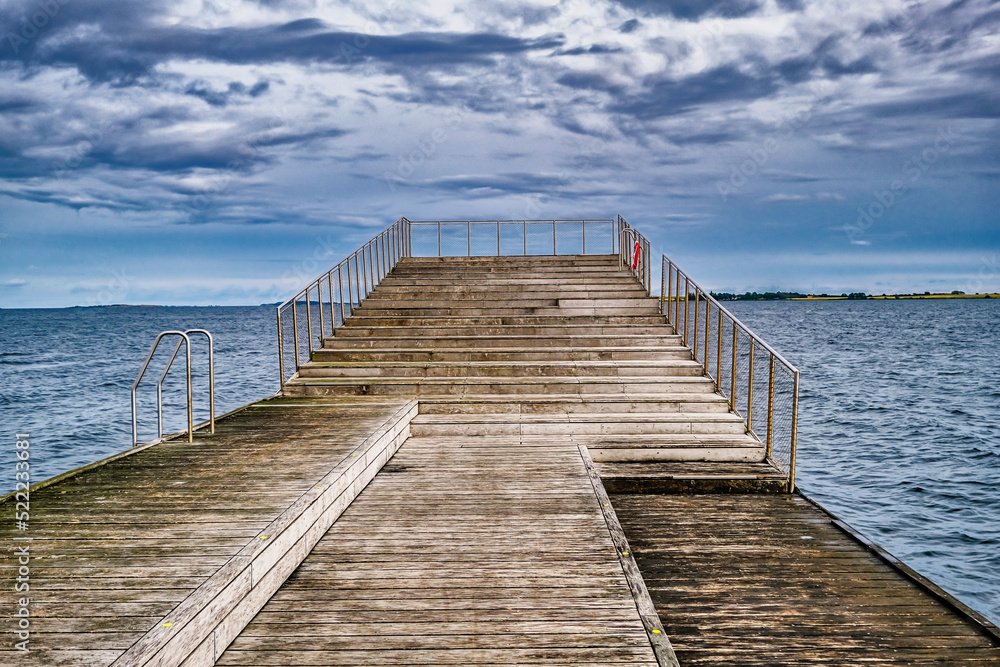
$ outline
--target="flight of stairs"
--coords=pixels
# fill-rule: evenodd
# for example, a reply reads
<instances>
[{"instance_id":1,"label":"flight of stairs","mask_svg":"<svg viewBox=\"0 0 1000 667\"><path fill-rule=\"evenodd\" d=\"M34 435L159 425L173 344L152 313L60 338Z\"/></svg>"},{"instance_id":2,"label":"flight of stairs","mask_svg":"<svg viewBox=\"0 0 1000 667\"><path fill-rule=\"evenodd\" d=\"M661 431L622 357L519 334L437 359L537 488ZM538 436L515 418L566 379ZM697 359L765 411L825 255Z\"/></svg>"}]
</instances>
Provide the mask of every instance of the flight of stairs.
<instances>
[{"instance_id":1,"label":"flight of stairs","mask_svg":"<svg viewBox=\"0 0 1000 667\"><path fill-rule=\"evenodd\" d=\"M461 439L517 438L526 443L563 439L588 446L595 461L628 461L630 466L665 461L763 462L764 447L745 431L743 419L731 412L727 403L658 310L658 304L628 270L620 268L618 256L565 256L404 258L286 385L284 394L304 396L409 394L420 399L420 413L411 425L412 438Z\"/></svg>"}]
</instances>

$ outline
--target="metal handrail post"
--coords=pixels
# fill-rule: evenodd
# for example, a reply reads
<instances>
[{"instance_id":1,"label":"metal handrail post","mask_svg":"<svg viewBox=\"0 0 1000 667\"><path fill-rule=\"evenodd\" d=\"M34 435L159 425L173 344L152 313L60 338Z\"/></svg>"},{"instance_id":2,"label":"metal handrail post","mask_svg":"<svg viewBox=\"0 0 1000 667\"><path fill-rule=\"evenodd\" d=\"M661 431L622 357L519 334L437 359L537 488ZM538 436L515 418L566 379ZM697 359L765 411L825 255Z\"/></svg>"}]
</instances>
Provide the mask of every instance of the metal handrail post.
<instances>
[{"instance_id":1,"label":"metal handrail post","mask_svg":"<svg viewBox=\"0 0 1000 667\"><path fill-rule=\"evenodd\" d=\"M351 270L350 257L348 257L345 263L347 272L348 284L348 297L350 301L350 311L352 316L354 311L354 296L352 284L352 274Z\"/></svg>"},{"instance_id":2,"label":"metal handrail post","mask_svg":"<svg viewBox=\"0 0 1000 667\"><path fill-rule=\"evenodd\" d=\"M278 347L280 384L280 388L283 390L285 385L284 362L283 355L284 351L283 336L281 313L281 308L280 306L276 308L276 322L278 334Z\"/></svg>"},{"instance_id":3,"label":"metal handrail post","mask_svg":"<svg viewBox=\"0 0 1000 667\"><path fill-rule=\"evenodd\" d=\"M587 221L583 219L582 224L582 254L586 256L586 227Z\"/></svg>"},{"instance_id":4,"label":"metal handrail post","mask_svg":"<svg viewBox=\"0 0 1000 667\"><path fill-rule=\"evenodd\" d=\"M795 487L795 470L797 443L797 430L800 374L798 370L794 370L793 375L792 413L791 420L790 449L789 476L789 480L788 493L794 492Z\"/></svg>"},{"instance_id":5,"label":"metal handrail post","mask_svg":"<svg viewBox=\"0 0 1000 667\"><path fill-rule=\"evenodd\" d=\"M554 220L552 221L553 251L553 256L557 256L557 242L556 225L556 221Z\"/></svg>"},{"instance_id":6,"label":"metal handrail post","mask_svg":"<svg viewBox=\"0 0 1000 667\"><path fill-rule=\"evenodd\" d=\"M774 384L775 358L773 354L769 354L769 376L767 414L766 454L766 458L771 458L773 435L774 393Z\"/></svg>"},{"instance_id":7,"label":"metal handrail post","mask_svg":"<svg viewBox=\"0 0 1000 667\"><path fill-rule=\"evenodd\" d=\"M438 221L437 224L438 251L438 256L441 257L442 255L442 240L441 236L442 232L441 227L441 221Z\"/></svg>"},{"instance_id":8,"label":"metal handrail post","mask_svg":"<svg viewBox=\"0 0 1000 667\"><path fill-rule=\"evenodd\" d=\"M731 410L737 411L736 397L738 362L737 360L738 332L735 322L733 322L732 353L731 379L730 398Z\"/></svg>"},{"instance_id":9,"label":"metal handrail post","mask_svg":"<svg viewBox=\"0 0 1000 667\"><path fill-rule=\"evenodd\" d=\"M709 376L709 353L711 322L711 301L706 299L705 302L706 308L704 348L704 373Z\"/></svg>"},{"instance_id":10,"label":"metal handrail post","mask_svg":"<svg viewBox=\"0 0 1000 667\"><path fill-rule=\"evenodd\" d=\"M311 359L313 350L312 333L313 335L311 311L311 285L306 288L305 293L306 321L307 319L307 345L309 358Z\"/></svg>"},{"instance_id":11,"label":"metal handrail post","mask_svg":"<svg viewBox=\"0 0 1000 667\"><path fill-rule=\"evenodd\" d=\"M722 343L723 329L723 311L719 308L717 311L717 341L716 386L716 391L721 391L721 366Z\"/></svg>"},{"instance_id":12,"label":"metal handrail post","mask_svg":"<svg viewBox=\"0 0 1000 667\"><path fill-rule=\"evenodd\" d=\"M376 266L377 256L374 249L375 242L373 241L368 243L367 247L368 269L368 277L371 281L371 285L370 290L366 283L366 295L371 293L374 289L377 283L375 278L376 274Z\"/></svg>"},{"instance_id":13,"label":"metal handrail post","mask_svg":"<svg viewBox=\"0 0 1000 667\"><path fill-rule=\"evenodd\" d=\"M337 265L338 279L338 291L340 303L341 325L345 324L346 318L344 300L343 279L342 268L343 263Z\"/></svg>"},{"instance_id":14,"label":"metal handrail post","mask_svg":"<svg viewBox=\"0 0 1000 667\"><path fill-rule=\"evenodd\" d=\"M317 279L318 303L319 331L319 341L325 336L325 323L322 287L322 283L321 279Z\"/></svg>"},{"instance_id":15,"label":"metal handrail post","mask_svg":"<svg viewBox=\"0 0 1000 667\"><path fill-rule=\"evenodd\" d=\"M207 337L209 344L209 380L210 402L210 433L215 434L215 415L214 384L215 373L214 372L214 339L209 331L202 329L192 329L185 332L189 335L193 333L203 334Z\"/></svg>"},{"instance_id":16,"label":"metal handrail post","mask_svg":"<svg viewBox=\"0 0 1000 667\"><path fill-rule=\"evenodd\" d=\"M689 279L685 274L684 310L684 323L683 342L686 346L688 342L689 314L689 305L690 283Z\"/></svg>"},{"instance_id":17,"label":"metal handrail post","mask_svg":"<svg viewBox=\"0 0 1000 667\"><path fill-rule=\"evenodd\" d=\"M133 446L138 446L136 392L143 376L148 367L161 340L166 336L177 335L187 342L188 386L188 393L189 397L188 406L189 438L191 438L191 432L193 425L193 417L191 400L190 381L190 341L188 337L184 332L178 331L166 331L160 333L155 340L145 361L131 389L132 433Z\"/></svg>"},{"instance_id":18,"label":"metal handrail post","mask_svg":"<svg viewBox=\"0 0 1000 667\"><path fill-rule=\"evenodd\" d=\"M159 438L163 436L162 399L162 385L178 352L185 341L184 338L179 338L174 350L166 364L157 384L157 437Z\"/></svg>"},{"instance_id":19,"label":"metal handrail post","mask_svg":"<svg viewBox=\"0 0 1000 667\"><path fill-rule=\"evenodd\" d=\"M527 257L527 239L526 220L522 220L523 230L523 255Z\"/></svg>"},{"instance_id":20,"label":"metal handrail post","mask_svg":"<svg viewBox=\"0 0 1000 667\"><path fill-rule=\"evenodd\" d=\"M665 313L666 283L666 279L665 260L661 262L661 278L659 311L661 315Z\"/></svg>"},{"instance_id":21,"label":"metal handrail post","mask_svg":"<svg viewBox=\"0 0 1000 667\"><path fill-rule=\"evenodd\" d=\"M292 303L293 329L294 357L295 355L295 370L298 371L300 367L300 360L299 341L297 319L297 310L298 294L295 298Z\"/></svg>"},{"instance_id":22,"label":"metal handrail post","mask_svg":"<svg viewBox=\"0 0 1000 667\"><path fill-rule=\"evenodd\" d=\"M701 290L696 285L695 290L694 310L693 335L693 343L691 347L694 354L695 359L697 359L699 334L699 326L698 328L700 311L700 294Z\"/></svg>"},{"instance_id":23,"label":"metal handrail post","mask_svg":"<svg viewBox=\"0 0 1000 667\"><path fill-rule=\"evenodd\" d=\"M306 345L309 349L309 358L312 359L312 285L306 288Z\"/></svg>"},{"instance_id":24,"label":"metal handrail post","mask_svg":"<svg viewBox=\"0 0 1000 667\"><path fill-rule=\"evenodd\" d=\"M359 305L363 298L361 295L362 278L364 282L364 292L367 296L367 265L363 246L358 252L356 256L359 263L358 268Z\"/></svg>"},{"instance_id":25,"label":"metal handrail post","mask_svg":"<svg viewBox=\"0 0 1000 667\"><path fill-rule=\"evenodd\" d=\"M749 364L747 388L747 403L746 426L748 434L753 432L753 416L752 411L753 407L753 383L755 356L755 342L753 337L749 338Z\"/></svg>"},{"instance_id":26,"label":"metal handrail post","mask_svg":"<svg viewBox=\"0 0 1000 667\"><path fill-rule=\"evenodd\" d=\"M330 336L333 336L336 327L334 303L334 294L332 280L332 268L327 275L328 291L330 298L330 321L331 323ZM325 331L324 336L325 338Z\"/></svg>"},{"instance_id":27,"label":"metal handrail post","mask_svg":"<svg viewBox=\"0 0 1000 667\"><path fill-rule=\"evenodd\" d=\"M466 221L467 229L467 257L471 257L471 221Z\"/></svg>"}]
</instances>

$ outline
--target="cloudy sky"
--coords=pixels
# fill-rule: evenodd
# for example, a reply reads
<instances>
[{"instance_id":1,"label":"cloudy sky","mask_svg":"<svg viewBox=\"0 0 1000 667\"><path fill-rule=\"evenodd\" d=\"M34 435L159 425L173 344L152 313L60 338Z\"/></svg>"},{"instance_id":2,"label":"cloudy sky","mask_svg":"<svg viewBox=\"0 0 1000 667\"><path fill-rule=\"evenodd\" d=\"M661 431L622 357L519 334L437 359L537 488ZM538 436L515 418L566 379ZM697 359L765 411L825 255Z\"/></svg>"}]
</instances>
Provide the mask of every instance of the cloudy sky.
<instances>
[{"instance_id":1,"label":"cloudy sky","mask_svg":"<svg viewBox=\"0 0 1000 667\"><path fill-rule=\"evenodd\" d=\"M1000 291L1000 3L979 0L953 2L761 0L527 0L519 2L241 0L0 0L0 307L60 306L110 303L249 304L278 301L396 218L608 217L620 213L709 288L720 290L889 291Z\"/></svg>"}]
</instances>

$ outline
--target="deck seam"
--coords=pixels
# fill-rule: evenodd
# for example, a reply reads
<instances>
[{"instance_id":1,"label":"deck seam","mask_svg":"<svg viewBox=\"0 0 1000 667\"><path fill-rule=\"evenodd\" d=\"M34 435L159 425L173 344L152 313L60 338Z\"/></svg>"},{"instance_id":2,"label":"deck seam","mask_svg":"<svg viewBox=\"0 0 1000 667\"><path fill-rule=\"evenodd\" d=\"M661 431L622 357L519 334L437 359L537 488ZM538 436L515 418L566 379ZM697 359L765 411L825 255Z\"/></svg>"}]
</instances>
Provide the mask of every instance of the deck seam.
<instances>
[{"instance_id":1,"label":"deck seam","mask_svg":"<svg viewBox=\"0 0 1000 667\"><path fill-rule=\"evenodd\" d=\"M660 667L681 667L650 596L609 497L604 488L599 474L586 446L578 444L578 450L590 480L596 498L615 548L621 566L628 583L638 613L657 661Z\"/></svg>"}]
</instances>

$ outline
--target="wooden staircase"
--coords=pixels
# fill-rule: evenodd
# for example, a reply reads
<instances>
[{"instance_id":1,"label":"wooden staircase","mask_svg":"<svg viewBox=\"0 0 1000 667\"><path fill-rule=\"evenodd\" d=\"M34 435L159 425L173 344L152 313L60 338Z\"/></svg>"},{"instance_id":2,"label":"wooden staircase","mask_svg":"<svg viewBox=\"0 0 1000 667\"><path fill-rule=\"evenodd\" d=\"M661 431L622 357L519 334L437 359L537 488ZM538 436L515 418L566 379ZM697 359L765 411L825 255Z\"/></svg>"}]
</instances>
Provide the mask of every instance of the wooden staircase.
<instances>
[{"instance_id":1,"label":"wooden staircase","mask_svg":"<svg viewBox=\"0 0 1000 667\"><path fill-rule=\"evenodd\" d=\"M403 258L372 292L285 386L286 396L401 395L418 397L421 411L411 425L412 437L439 441L476 438L478 442L515 437L525 444L560 439L586 445L614 488L698 490L692 479L712 480L705 489L720 490L719 475L735 490L780 488L784 474L766 461L764 444L746 432L743 419L730 411L730 406L659 311L658 304L629 271L620 267L618 255L562 256L447 257ZM671 468L662 464L669 461L716 462L719 469Z\"/></svg>"}]
</instances>

